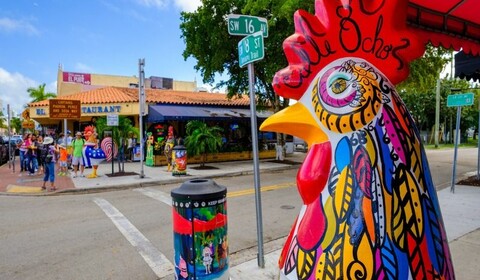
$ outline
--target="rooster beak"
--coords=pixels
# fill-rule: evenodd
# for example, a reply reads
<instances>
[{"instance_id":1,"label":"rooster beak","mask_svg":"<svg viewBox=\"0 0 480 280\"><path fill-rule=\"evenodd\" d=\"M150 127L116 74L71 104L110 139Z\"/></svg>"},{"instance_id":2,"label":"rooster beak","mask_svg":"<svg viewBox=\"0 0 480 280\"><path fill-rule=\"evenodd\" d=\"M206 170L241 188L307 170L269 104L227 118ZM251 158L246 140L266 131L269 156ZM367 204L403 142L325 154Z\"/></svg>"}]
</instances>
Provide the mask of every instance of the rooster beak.
<instances>
[{"instance_id":1,"label":"rooster beak","mask_svg":"<svg viewBox=\"0 0 480 280\"><path fill-rule=\"evenodd\" d=\"M269 131L290 134L299 137L306 141L310 148L314 144L328 142L328 137L321 129L312 115L304 105L298 102L293 105L278 112L264 121L260 127L260 131Z\"/></svg>"}]
</instances>

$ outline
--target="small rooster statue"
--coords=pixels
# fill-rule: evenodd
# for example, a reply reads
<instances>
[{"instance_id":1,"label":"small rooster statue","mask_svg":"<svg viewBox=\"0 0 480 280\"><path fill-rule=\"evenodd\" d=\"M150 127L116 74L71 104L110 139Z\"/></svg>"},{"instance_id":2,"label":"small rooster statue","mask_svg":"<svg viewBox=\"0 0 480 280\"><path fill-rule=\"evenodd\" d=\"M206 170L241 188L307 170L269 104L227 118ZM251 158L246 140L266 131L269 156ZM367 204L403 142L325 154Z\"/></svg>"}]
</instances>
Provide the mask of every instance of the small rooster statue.
<instances>
[{"instance_id":1,"label":"small rooster statue","mask_svg":"<svg viewBox=\"0 0 480 280\"><path fill-rule=\"evenodd\" d=\"M307 141L310 148L297 175L297 186L304 204L287 240L279 260L281 279L455 279L445 230L435 188L433 184L425 153L413 120L394 87L408 76L408 63L422 55L425 46L405 24L407 1L397 0L316 0L315 15L300 10L295 13L295 33L286 40L283 46L289 63L288 67L276 73L273 83L276 93L284 97L299 100L295 104L275 114L262 124L261 130L282 132L297 136Z\"/></svg>"},{"instance_id":2,"label":"small rooster statue","mask_svg":"<svg viewBox=\"0 0 480 280\"><path fill-rule=\"evenodd\" d=\"M84 154L86 164L93 166L93 172L86 177L88 178L98 178L97 172L98 166L101 162L105 160L106 158L105 152L99 147L97 138L97 134L93 126L87 126L84 130L84 134L87 140L85 143L83 152Z\"/></svg>"}]
</instances>

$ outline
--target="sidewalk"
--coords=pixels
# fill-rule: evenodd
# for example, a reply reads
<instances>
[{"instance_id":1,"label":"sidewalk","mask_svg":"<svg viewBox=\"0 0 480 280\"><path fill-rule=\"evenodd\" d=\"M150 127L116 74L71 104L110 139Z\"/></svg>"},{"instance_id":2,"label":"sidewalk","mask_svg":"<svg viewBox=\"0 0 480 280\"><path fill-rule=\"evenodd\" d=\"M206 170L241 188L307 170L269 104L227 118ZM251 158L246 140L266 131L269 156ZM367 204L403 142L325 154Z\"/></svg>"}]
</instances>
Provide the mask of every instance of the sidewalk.
<instances>
[{"instance_id":1,"label":"sidewalk","mask_svg":"<svg viewBox=\"0 0 480 280\"><path fill-rule=\"evenodd\" d=\"M16 161L15 172L9 167L8 163L0 167L0 194L14 194L47 195L94 190L123 189L141 187L152 184L162 184L183 183L184 181L199 178L209 178L235 176L246 174L253 174L253 166L252 161L242 161L230 162L208 163L214 169L207 169L199 170L195 169L199 164L188 165L186 176L172 176L172 173L166 171L166 166L155 167L143 166L144 178L140 178L141 168L140 162L125 162L124 167L125 173L135 173L134 175L126 176L108 176L112 174L112 163L103 162L99 167L97 173L99 177L92 179L86 177L92 173L92 169L85 169L84 173L85 177L59 176L55 176L55 184L58 190L55 192L42 192L40 188L43 182L43 175L28 176L27 172L19 172L18 157ZM298 168L300 163L302 163L306 154L296 152L287 156L285 163L278 163L272 160L261 160L259 166L261 172L269 170L277 170L294 168ZM118 172L118 163L114 162L114 172ZM73 176L73 170L69 173Z\"/></svg>"},{"instance_id":2,"label":"sidewalk","mask_svg":"<svg viewBox=\"0 0 480 280\"><path fill-rule=\"evenodd\" d=\"M56 176L57 192L42 192L40 188L43 180L43 176L28 176L25 172L19 173L18 161L15 174L9 167L8 163L0 167L0 194L7 195L18 195L22 192L26 195L56 195L64 193L93 191L98 190L123 189L147 186L151 184L163 184L176 183L180 184L186 180L198 178L210 178L230 176L253 173L252 161L240 161L238 162L208 163L218 169L196 170L197 165L189 165L187 176L173 177L170 172L166 172L166 167L144 167L144 178L139 177L141 170L139 162L125 163L125 172L134 172L138 175L115 177L109 177L105 174L113 173L111 163L100 164L98 171L99 177L94 179L89 179L80 177L74 178L67 176ZM476 264L480 262L480 214L480 187L465 186L457 185L454 193L450 193L450 187L439 191L438 195L452 255L456 278L462 280L471 280L478 279L480 275ZM257 264L256 248L249 249L233 253L230 258L231 266L229 271L233 279L248 279L252 280L277 279L278 275L277 261L284 242L284 238L264 244L265 259L265 268L259 268ZM271 170L298 168L300 165L291 162L300 163L304 160L305 153L294 153L286 158L290 163L278 163L271 160L260 160L260 172ZM85 169L85 175L91 174L91 169ZM118 166L116 162L114 168L118 171Z\"/></svg>"}]
</instances>

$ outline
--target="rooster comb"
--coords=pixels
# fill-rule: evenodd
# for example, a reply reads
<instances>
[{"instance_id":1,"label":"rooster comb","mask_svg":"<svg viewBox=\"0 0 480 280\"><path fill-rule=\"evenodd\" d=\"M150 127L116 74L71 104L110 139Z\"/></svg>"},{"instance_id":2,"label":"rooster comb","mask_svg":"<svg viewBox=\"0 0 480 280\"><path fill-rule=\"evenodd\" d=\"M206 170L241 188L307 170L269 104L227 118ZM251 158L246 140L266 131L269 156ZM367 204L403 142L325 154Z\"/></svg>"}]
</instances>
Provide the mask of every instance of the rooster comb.
<instances>
[{"instance_id":1,"label":"rooster comb","mask_svg":"<svg viewBox=\"0 0 480 280\"><path fill-rule=\"evenodd\" d=\"M425 46L413 31L407 27L406 22L408 0L315 0L315 16L303 10L298 10L294 16L295 33L284 41L283 47L289 66L277 72L273 81L273 86L276 93L286 98L300 99L320 70L331 62L339 58L352 57L362 58L376 67L395 84L405 80L408 75L408 64L423 54Z\"/></svg>"}]
</instances>

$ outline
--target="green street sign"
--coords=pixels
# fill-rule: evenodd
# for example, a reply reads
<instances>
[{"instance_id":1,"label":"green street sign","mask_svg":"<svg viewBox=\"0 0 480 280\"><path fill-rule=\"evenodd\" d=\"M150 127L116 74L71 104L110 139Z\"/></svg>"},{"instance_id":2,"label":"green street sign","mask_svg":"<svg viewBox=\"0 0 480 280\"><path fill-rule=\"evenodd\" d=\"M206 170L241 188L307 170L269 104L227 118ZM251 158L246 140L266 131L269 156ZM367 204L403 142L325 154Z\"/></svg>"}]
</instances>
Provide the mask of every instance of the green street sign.
<instances>
[{"instance_id":1,"label":"green street sign","mask_svg":"<svg viewBox=\"0 0 480 280\"><path fill-rule=\"evenodd\" d=\"M461 94L449 95L447 97L447 107L451 107L466 106L473 105L474 99L474 94L472 93L465 93Z\"/></svg>"},{"instance_id":2,"label":"green street sign","mask_svg":"<svg viewBox=\"0 0 480 280\"><path fill-rule=\"evenodd\" d=\"M268 38L268 28L267 19L259 17L243 15L233 14L229 14L227 18L228 18L228 31L230 35L244 36L252 34L262 30L263 37Z\"/></svg>"},{"instance_id":3,"label":"green street sign","mask_svg":"<svg viewBox=\"0 0 480 280\"><path fill-rule=\"evenodd\" d=\"M264 48L262 32L260 31L244 38L238 43L239 63L240 67L244 67L247 64L260 60L264 58Z\"/></svg>"}]
</instances>

